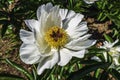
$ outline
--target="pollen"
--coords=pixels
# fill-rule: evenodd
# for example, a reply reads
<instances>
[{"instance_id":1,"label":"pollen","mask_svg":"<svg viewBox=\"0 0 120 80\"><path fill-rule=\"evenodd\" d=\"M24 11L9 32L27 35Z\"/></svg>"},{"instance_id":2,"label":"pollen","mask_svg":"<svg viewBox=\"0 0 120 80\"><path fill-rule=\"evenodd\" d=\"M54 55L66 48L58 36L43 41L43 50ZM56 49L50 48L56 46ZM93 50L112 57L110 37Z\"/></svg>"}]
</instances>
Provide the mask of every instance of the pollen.
<instances>
[{"instance_id":1,"label":"pollen","mask_svg":"<svg viewBox=\"0 0 120 80\"><path fill-rule=\"evenodd\" d=\"M45 35L45 39L48 44L49 45L54 48L57 48L62 47L67 43L68 39L68 35L65 30L59 27L55 26L54 26L49 29L48 30Z\"/></svg>"}]
</instances>

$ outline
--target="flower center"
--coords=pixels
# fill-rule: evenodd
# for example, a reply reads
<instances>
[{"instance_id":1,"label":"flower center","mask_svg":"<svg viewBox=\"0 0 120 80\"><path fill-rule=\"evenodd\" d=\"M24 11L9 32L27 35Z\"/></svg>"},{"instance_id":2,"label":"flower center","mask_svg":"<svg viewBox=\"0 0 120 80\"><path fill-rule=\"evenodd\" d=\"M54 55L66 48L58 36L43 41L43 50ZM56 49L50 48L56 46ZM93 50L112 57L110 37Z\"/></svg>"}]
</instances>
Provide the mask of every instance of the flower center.
<instances>
[{"instance_id":1,"label":"flower center","mask_svg":"<svg viewBox=\"0 0 120 80\"><path fill-rule=\"evenodd\" d=\"M65 30L59 27L55 26L52 27L47 31L45 35L45 39L48 44L49 45L54 48L58 48L63 46L67 43L68 37L68 36Z\"/></svg>"}]
</instances>

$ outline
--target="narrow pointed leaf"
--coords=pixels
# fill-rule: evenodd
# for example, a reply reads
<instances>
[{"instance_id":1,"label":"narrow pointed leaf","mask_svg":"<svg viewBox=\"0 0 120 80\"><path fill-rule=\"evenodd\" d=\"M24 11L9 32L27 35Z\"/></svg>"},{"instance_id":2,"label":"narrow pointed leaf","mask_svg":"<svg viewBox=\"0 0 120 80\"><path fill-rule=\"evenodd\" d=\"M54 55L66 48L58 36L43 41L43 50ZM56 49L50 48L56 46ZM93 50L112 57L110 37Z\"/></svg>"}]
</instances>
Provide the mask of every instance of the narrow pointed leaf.
<instances>
[{"instance_id":1,"label":"narrow pointed leaf","mask_svg":"<svg viewBox=\"0 0 120 80\"><path fill-rule=\"evenodd\" d=\"M24 78L14 75L8 74L2 74L1 72L0 76L0 80L24 80Z\"/></svg>"},{"instance_id":2,"label":"narrow pointed leaf","mask_svg":"<svg viewBox=\"0 0 120 80\"><path fill-rule=\"evenodd\" d=\"M77 71L70 74L70 77L69 75L68 80L79 80L87 74L98 69L99 68L106 68L111 64L109 63L104 63L100 62L92 65L88 65Z\"/></svg>"},{"instance_id":3,"label":"narrow pointed leaf","mask_svg":"<svg viewBox=\"0 0 120 80\"><path fill-rule=\"evenodd\" d=\"M28 71L18 64L16 64L16 63L11 61L8 59L6 59L6 62L10 65L15 68L21 72L26 76L30 79L28 80L33 80L33 77L32 76Z\"/></svg>"},{"instance_id":4,"label":"narrow pointed leaf","mask_svg":"<svg viewBox=\"0 0 120 80\"><path fill-rule=\"evenodd\" d=\"M105 39L109 42L113 42L112 38L108 35L106 34L104 34Z\"/></svg>"},{"instance_id":5,"label":"narrow pointed leaf","mask_svg":"<svg viewBox=\"0 0 120 80\"><path fill-rule=\"evenodd\" d=\"M5 34L7 30L8 26L8 24L5 24L2 26L1 33L2 38Z\"/></svg>"}]
</instances>

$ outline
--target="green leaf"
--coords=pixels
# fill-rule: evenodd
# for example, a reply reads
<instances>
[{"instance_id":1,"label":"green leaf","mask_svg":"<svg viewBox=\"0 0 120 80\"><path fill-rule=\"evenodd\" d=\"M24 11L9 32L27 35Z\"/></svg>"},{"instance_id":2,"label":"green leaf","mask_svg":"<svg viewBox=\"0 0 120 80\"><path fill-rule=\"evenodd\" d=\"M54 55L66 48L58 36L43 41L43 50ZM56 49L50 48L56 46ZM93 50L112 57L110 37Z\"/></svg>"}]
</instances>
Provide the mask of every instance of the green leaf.
<instances>
[{"instance_id":1,"label":"green leaf","mask_svg":"<svg viewBox=\"0 0 120 80\"><path fill-rule=\"evenodd\" d=\"M32 76L28 71L18 64L16 64L16 63L9 60L10 59L5 59L6 62L10 65L15 68L21 72L26 76L30 79L28 80L33 80L33 77Z\"/></svg>"},{"instance_id":2,"label":"green leaf","mask_svg":"<svg viewBox=\"0 0 120 80\"><path fill-rule=\"evenodd\" d=\"M118 36L119 32L118 31L116 28L113 28L113 33L114 31L113 37Z\"/></svg>"},{"instance_id":3,"label":"green leaf","mask_svg":"<svg viewBox=\"0 0 120 80\"><path fill-rule=\"evenodd\" d=\"M108 13L109 14L105 14L109 19L115 23L115 25L119 26L117 27L120 28L120 16L119 18L120 15L111 15Z\"/></svg>"},{"instance_id":4,"label":"green leaf","mask_svg":"<svg viewBox=\"0 0 120 80\"><path fill-rule=\"evenodd\" d=\"M120 80L120 74L117 70L113 69L110 69L111 76L112 75L115 79L116 80Z\"/></svg>"},{"instance_id":5,"label":"green leaf","mask_svg":"<svg viewBox=\"0 0 120 80\"><path fill-rule=\"evenodd\" d=\"M70 74L70 77L69 75L68 80L79 80L87 74L100 68L105 68L109 67L110 63L108 63L102 62L104 63L100 62L95 64L89 65L88 65L77 71Z\"/></svg>"},{"instance_id":6,"label":"green leaf","mask_svg":"<svg viewBox=\"0 0 120 80\"><path fill-rule=\"evenodd\" d=\"M7 30L8 26L8 24L5 24L2 26L1 33L2 38L5 34Z\"/></svg>"},{"instance_id":7,"label":"green leaf","mask_svg":"<svg viewBox=\"0 0 120 80\"><path fill-rule=\"evenodd\" d=\"M99 54L104 53L102 52L106 50L105 49L93 47L89 48L88 50L91 55L92 53L94 54L101 53Z\"/></svg>"},{"instance_id":8,"label":"green leaf","mask_svg":"<svg viewBox=\"0 0 120 80\"><path fill-rule=\"evenodd\" d=\"M98 62L94 60L93 60L84 60L79 62L82 64L93 64Z\"/></svg>"},{"instance_id":9,"label":"green leaf","mask_svg":"<svg viewBox=\"0 0 120 80\"><path fill-rule=\"evenodd\" d=\"M0 80L24 80L24 78L14 75L8 74L2 74L1 72L0 76Z\"/></svg>"},{"instance_id":10,"label":"green leaf","mask_svg":"<svg viewBox=\"0 0 120 80\"><path fill-rule=\"evenodd\" d=\"M109 42L113 42L113 40L109 35L105 34L104 35L105 39Z\"/></svg>"}]
</instances>

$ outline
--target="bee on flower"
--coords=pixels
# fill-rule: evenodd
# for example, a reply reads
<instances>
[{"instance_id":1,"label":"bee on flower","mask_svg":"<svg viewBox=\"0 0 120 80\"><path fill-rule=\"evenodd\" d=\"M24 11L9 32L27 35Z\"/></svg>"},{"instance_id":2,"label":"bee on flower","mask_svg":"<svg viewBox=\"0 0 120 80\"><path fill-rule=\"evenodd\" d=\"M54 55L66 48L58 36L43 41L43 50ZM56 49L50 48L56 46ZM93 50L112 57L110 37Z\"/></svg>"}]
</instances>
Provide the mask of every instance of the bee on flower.
<instances>
[{"instance_id":1,"label":"bee on flower","mask_svg":"<svg viewBox=\"0 0 120 80\"><path fill-rule=\"evenodd\" d=\"M72 58L72 57L83 58L85 54L87 48L88 48L94 45L96 42L95 40L91 40L88 38L92 35L91 34L87 34L88 30L87 23L85 22L81 22L84 16L83 15L79 13L75 13L74 11L66 9L62 9L58 7L60 6L54 6L50 3L45 4L47 5L44 4L40 6L37 10L37 20L33 19L25 20L25 22L28 27L31 31L27 31L23 29L20 30L20 38L23 42L23 43L20 48L20 56L21 60L27 64L34 64L38 63L37 71L38 75L42 74L45 69L49 69L53 68L54 65L57 64L61 66L65 66Z\"/></svg>"}]
</instances>

